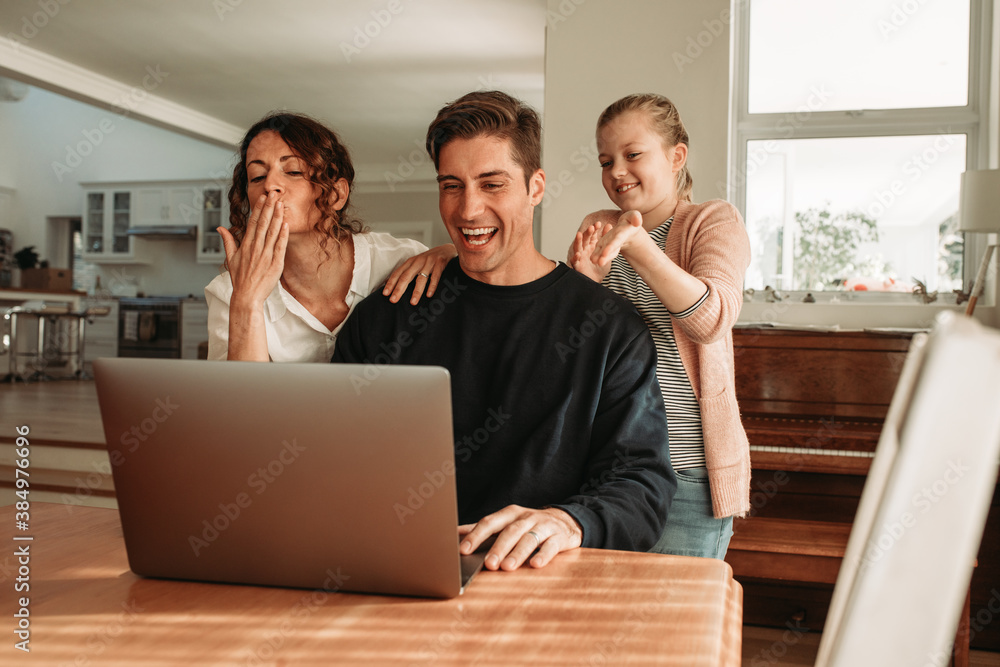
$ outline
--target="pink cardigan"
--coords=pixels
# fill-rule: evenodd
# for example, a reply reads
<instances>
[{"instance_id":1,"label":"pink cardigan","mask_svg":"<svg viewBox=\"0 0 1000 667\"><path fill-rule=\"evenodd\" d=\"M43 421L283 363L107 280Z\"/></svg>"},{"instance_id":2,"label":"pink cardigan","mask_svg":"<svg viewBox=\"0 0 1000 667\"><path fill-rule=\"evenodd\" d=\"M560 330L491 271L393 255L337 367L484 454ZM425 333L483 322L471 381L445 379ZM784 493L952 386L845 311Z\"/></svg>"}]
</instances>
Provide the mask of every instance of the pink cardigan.
<instances>
[{"instance_id":1,"label":"pink cardigan","mask_svg":"<svg viewBox=\"0 0 1000 667\"><path fill-rule=\"evenodd\" d=\"M732 330L741 309L744 274L750 262L749 240L741 216L735 207L721 199L702 203L678 202L665 248L667 256L683 269L706 284L709 289L709 296L688 318L672 319L672 326L679 353L701 407L702 429L714 514L717 518L746 515L750 508L750 460L748 440L742 425L736 398Z\"/></svg>"}]
</instances>

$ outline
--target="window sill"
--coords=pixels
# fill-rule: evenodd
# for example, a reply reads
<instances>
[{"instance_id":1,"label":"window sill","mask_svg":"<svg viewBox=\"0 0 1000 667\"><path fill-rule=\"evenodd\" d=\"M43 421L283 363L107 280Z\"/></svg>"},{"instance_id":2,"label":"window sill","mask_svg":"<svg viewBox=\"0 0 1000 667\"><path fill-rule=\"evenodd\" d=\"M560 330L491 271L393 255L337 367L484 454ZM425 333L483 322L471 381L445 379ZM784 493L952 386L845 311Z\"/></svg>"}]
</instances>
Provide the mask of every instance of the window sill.
<instances>
[{"instance_id":1,"label":"window sill","mask_svg":"<svg viewBox=\"0 0 1000 667\"><path fill-rule=\"evenodd\" d=\"M746 325L770 323L780 326L845 330L857 330L883 328L930 329L939 313L946 311L964 314L966 305L942 304L937 302L929 304L897 304L881 302L842 301L835 303L804 303L789 300L775 303L743 302L737 325ZM980 303L976 309L975 318L990 325L997 319L997 308Z\"/></svg>"}]
</instances>

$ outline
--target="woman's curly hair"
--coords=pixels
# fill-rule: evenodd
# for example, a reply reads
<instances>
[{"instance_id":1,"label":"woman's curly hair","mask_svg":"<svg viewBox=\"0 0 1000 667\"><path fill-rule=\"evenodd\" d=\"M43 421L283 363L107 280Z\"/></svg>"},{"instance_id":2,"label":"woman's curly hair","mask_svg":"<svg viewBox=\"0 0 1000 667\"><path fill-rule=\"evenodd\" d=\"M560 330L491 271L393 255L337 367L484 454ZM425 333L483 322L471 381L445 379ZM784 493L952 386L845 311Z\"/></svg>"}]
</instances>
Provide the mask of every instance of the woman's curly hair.
<instances>
[{"instance_id":1,"label":"woman's curly hair","mask_svg":"<svg viewBox=\"0 0 1000 667\"><path fill-rule=\"evenodd\" d=\"M330 238L340 245L347 236L364 231L363 223L350 213L350 193L355 175L354 168L348 151L335 132L314 119L302 114L272 111L249 129L240 144L238 162L234 168L232 184L228 194L230 209L230 231L238 243L242 242L251 209L248 193L247 151L254 138L263 132L275 131L307 165L309 181L320 189L315 204L322 215L314 228L322 234L321 246L325 251ZM347 200L339 211L334 208L337 195L333 185L341 178L346 179L349 189Z\"/></svg>"}]
</instances>

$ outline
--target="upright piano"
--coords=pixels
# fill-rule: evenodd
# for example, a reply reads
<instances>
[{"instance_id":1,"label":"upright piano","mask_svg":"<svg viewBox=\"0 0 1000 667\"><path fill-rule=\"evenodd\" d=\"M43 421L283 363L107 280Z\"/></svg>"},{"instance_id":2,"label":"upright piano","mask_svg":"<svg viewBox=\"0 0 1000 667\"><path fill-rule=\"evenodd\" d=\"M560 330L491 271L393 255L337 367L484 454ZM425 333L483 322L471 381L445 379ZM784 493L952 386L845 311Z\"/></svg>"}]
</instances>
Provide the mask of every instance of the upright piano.
<instances>
[{"instance_id":1,"label":"upright piano","mask_svg":"<svg viewBox=\"0 0 1000 667\"><path fill-rule=\"evenodd\" d=\"M794 330L742 325L733 330L737 397L751 448L751 516L734 521L735 534L727 558L745 591L744 620L748 624L821 630L848 535L885 418L910 345L913 331L852 331ZM988 607L1000 583L1000 496L995 494L971 589L973 647L1000 651L1000 618L976 631L975 613ZM961 417L942 414L944 419Z\"/></svg>"}]
</instances>

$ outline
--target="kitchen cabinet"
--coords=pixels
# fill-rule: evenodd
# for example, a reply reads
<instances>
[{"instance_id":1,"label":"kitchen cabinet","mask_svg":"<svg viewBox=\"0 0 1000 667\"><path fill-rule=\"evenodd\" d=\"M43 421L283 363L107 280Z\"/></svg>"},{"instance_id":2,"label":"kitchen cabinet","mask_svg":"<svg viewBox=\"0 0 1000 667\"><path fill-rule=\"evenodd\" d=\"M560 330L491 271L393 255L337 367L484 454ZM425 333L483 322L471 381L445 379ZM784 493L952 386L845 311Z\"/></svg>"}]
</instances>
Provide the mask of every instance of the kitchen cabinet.
<instances>
[{"instance_id":1,"label":"kitchen cabinet","mask_svg":"<svg viewBox=\"0 0 1000 667\"><path fill-rule=\"evenodd\" d=\"M199 223L196 219L201 201L201 188L194 185L184 186L142 187L134 190L135 202L135 209L132 226L174 225L179 226L190 226Z\"/></svg>"},{"instance_id":2,"label":"kitchen cabinet","mask_svg":"<svg viewBox=\"0 0 1000 667\"><path fill-rule=\"evenodd\" d=\"M84 368L86 372L92 373L92 360L102 357L118 357L118 337L119 305L116 299L86 298L83 303L84 310L93 306L106 306L111 308L110 312L104 316L98 316L87 322L84 332Z\"/></svg>"},{"instance_id":3,"label":"kitchen cabinet","mask_svg":"<svg viewBox=\"0 0 1000 667\"><path fill-rule=\"evenodd\" d=\"M129 228L161 226L193 227L197 230L194 258L197 263L221 265L225 258L223 244L215 228L228 225L228 183L220 180L194 179L179 181L151 181L102 183L94 182L82 183L84 190L84 259L96 263L149 263L152 252L149 239L127 235Z\"/></svg>"},{"instance_id":4,"label":"kitchen cabinet","mask_svg":"<svg viewBox=\"0 0 1000 667\"><path fill-rule=\"evenodd\" d=\"M221 237L216 230L220 226L229 228L228 190L217 186L204 188L202 192L201 205L197 222L198 226L196 261L200 263L204 263L221 265L225 259L224 249Z\"/></svg>"},{"instance_id":5,"label":"kitchen cabinet","mask_svg":"<svg viewBox=\"0 0 1000 667\"><path fill-rule=\"evenodd\" d=\"M135 252L134 241L127 233L132 223L132 190L123 188L106 188L102 189L87 189L85 197L85 208L83 218L83 259L95 263L109 262L118 263L133 263L140 261Z\"/></svg>"},{"instance_id":6,"label":"kitchen cabinet","mask_svg":"<svg viewBox=\"0 0 1000 667\"><path fill-rule=\"evenodd\" d=\"M202 299L193 298L181 301L181 359L198 359L198 348L199 344L208 340L207 324L208 314L207 303Z\"/></svg>"}]
</instances>

